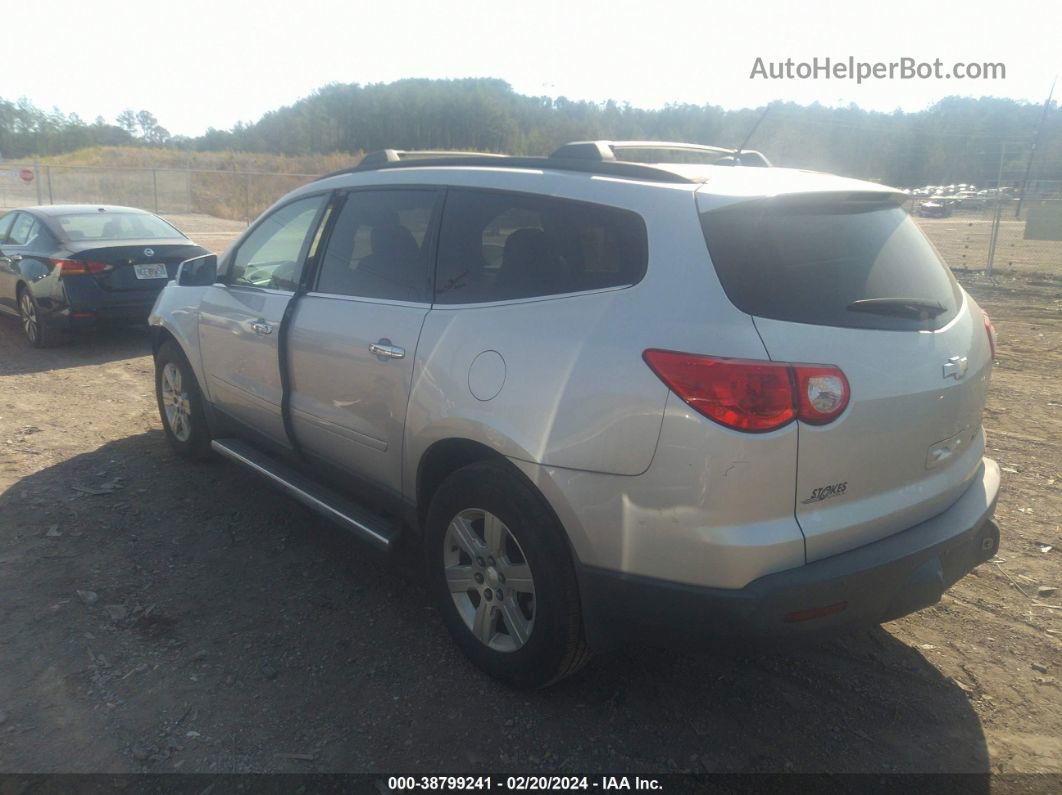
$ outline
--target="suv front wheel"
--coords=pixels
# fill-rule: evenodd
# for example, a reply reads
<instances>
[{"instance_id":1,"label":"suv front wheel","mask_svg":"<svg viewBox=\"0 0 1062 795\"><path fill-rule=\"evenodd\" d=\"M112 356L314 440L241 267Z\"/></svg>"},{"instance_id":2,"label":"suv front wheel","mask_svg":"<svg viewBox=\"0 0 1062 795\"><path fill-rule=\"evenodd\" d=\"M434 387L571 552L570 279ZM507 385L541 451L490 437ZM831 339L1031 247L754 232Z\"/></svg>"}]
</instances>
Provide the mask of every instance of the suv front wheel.
<instances>
[{"instance_id":1,"label":"suv front wheel","mask_svg":"<svg viewBox=\"0 0 1062 795\"><path fill-rule=\"evenodd\" d=\"M584 638L575 572L561 526L538 492L504 461L489 461L473 464L451 474L438 489L430 505L425 534L429 585L447 626L464 653L485 672L515 687L530 688L545 686L577 671L589 657Z\"/></svg>"},{"instance_id":2,"label":"suv front wheel","mask_svg":"<svg viewBox=\"0 0 1062 795\"><path fill-rule=\"evenodd\" d=\"M191 367L180 348L172 341L168 340L161 345L155 358L156 370L156 395L163 427L171 447L181 456L196 459L209 457L211 437L207 423L203 403L203 398Z\"/></svg>"}]
</instances>

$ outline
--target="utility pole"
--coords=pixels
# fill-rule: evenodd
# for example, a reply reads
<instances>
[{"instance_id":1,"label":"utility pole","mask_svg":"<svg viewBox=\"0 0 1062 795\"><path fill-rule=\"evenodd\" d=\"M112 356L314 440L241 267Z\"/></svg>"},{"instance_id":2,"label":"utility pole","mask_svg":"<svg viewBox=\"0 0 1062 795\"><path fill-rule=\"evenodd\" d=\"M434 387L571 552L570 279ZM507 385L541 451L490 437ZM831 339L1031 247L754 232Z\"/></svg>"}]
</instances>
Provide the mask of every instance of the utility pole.
<instances>
[{"instance_id":1,"label":"utility pole","mask_svg":"<svg viewBox=\"0 0 1062 795\"><path fill-rule=\"evenodd\" d=\"M1044 125L1050 106L1057 79L1057 75L1053 82L1047 99L1044 104L1040 120L1029 155L1024 176L1020 188L1018 202L1016 209L1015 217L1019 219L1024 200L1026 187L1031 171L1034 159L1041 137Z\"/></svg>"}]
</instances>

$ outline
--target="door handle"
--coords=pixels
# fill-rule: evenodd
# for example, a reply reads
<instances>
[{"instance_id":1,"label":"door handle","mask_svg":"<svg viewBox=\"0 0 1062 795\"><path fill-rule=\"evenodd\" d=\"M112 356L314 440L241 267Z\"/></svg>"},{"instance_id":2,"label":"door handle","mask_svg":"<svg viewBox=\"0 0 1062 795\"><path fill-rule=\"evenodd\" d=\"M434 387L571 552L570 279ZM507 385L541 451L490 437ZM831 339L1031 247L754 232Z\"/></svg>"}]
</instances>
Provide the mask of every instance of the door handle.
<instances>
[{"instance_id":1,"label":"door handle","mask_svg":"<svg viewBox=\"0 0 1062 795\"><path fill-rule=\"evenodd\" d=\"M271 334L273 330L273 326L262 320L252 322L251 327L256 334L264 336Z\"/></svg>"},{"instance_id":2,"label":"door handle","mask_svg":"<svg viewBox=\"0 0 1062 795\"><path fill-rule=\"evenodd\" d=\"M389 359L401 359L405 357L405 349L398 346L394 346L390 340L386 338L381 338L377 343L373 343L368 346L369 351L378 357L381 361L385 361Z\"/></svg>"},{"instance_id":3,"label":"door handle","mask_svg":"<svg viewBox=\"0 0 1062 795\"><path fill-rule=\"evenodd\" d=\"M5 258L13 264L19 262L23 259L23 256L19 254L13 254L6 257Z\"/></svg>"}]
</instances>

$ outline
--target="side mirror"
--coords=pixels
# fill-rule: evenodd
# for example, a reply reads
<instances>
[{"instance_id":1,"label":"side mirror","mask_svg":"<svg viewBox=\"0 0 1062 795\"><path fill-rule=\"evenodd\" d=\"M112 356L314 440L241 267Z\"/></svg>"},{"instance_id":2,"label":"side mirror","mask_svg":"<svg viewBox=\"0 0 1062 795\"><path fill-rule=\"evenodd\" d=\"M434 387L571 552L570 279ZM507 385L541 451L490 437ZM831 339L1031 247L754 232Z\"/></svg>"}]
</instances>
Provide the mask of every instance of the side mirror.
<instances>
[{"instance_id":1,"label":"side mirror","mask_svg":"<svg viewBox=\"0 0 1062 795\"><path fill-rule=\"evenodd\" d=\"M178 286L208 286L214 284L217 279L218 271L218 259L216 254L208 254L183 261L179 266L176 279Z\"/></svg>"}]
</instances>

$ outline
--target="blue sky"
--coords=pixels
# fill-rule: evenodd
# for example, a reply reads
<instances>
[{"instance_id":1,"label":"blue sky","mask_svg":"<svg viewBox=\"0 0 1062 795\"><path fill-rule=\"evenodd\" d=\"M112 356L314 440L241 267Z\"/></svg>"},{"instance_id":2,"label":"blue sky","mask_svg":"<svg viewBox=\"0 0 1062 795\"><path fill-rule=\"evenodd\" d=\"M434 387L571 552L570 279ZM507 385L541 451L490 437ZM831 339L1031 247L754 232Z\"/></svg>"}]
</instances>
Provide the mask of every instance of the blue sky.
<instances>
[{"instance_id":1,"label":"blue sky","mask_svg":"<svg viewBox=\"0 0 1062 795\"><path fill-rule=\"evenodd\" d=\"M897 0L871 3L761 0L750 4L698 1L621 2L468 0L461 2L360 3L349 0L307 0L274 4L217 0L52 0L37 4L9 4L3 15L4 66L0 71L0 98L27 97L39 106L112 119L125 107L151 110L171 132L192 135L258 118L263 112L294 101L328 82L387 82L405 77L500 77L520 92L601 101L609 98L648 108L673 102L710 103L730 108L756 106L775 99L832 104L852 102L877 110L920 109L949 94L1010 96L1041 103L1062 63L1060 3L1027 0L942 2ZM862 83L833 79L771 81L749 79L756 57L771 61L852 58L863 61L894 61L906 56L921 61L1002 62L1006 67L1006 80L878 80Z\"/></svg>"}]
</instances>

